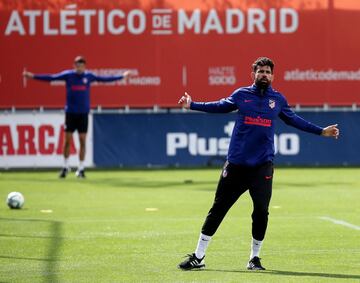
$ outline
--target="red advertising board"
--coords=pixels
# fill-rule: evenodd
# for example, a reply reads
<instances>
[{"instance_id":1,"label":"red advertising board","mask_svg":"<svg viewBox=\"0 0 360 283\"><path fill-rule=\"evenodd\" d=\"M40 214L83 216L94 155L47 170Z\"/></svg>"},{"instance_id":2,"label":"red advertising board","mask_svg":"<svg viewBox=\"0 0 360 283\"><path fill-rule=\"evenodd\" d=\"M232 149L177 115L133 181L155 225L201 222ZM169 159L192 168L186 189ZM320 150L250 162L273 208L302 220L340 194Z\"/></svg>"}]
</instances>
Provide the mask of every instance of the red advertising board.
<instances>
[{"instance_id":1,"label":"red advertising board","mask_svg":"<svg viewBox=\"0 0 360 283\"><path fill-rule=\"evenodd\" d=\"M221 1L208 0L180 1L120 1L110 0L103 3L95 0L77 3L67 1L54 0L42 1L0 1L0 108L62 107L65 102L65 88L60 82L48 83L24 80L21 75L24 69L37 73L53 73L72 68L73 57L80 54L86 57L89 69L98 74L118 74L130 68L136 75L126 80L110 84L93 84L91 92L92 106L112 107L150 107L154 105L176 107L179 96L186 90L197 100L209 101L228 96L237 87L251 84L251 64L257 57L268 56L275 61L275 80L273 86L287 97L290 104L313 105L343 105L360 104L360 64L358 58L360 40L357 30L360 25L360 2L331 0L307 1L298 0L280 1L256 1L251 5L239 0Z\"/></svg>"}]
</instances>

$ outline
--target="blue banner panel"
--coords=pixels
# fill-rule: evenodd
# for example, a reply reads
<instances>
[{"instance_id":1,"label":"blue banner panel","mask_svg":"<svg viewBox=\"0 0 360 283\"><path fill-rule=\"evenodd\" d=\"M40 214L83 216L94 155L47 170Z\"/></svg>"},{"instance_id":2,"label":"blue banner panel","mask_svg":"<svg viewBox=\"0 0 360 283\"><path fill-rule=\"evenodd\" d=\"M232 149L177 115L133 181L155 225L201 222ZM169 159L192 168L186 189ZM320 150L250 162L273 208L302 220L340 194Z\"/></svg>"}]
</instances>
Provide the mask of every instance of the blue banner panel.
<instances>
[{"instance_id":1,"label":"blue banner panel","mask_svg":"<svg viewBox=\"0 0 360 283\"><path fill-rule=\"evenodd\" d=\"M97 167L137 166L201 166L221 163L225 160L232 131L235 121L235 113L225 114L183 113L185 114L95 114L93 119L94 129L94 162ZM309 165L313 166L322 165L360 165L360 156L359 151L355 145L360 145L360 112L300 112L300 116L321 126L326 126L332 124L339 124L341 135L338 140L333 139L302 132L285 124L279 119L276 126L275 145L276 153L275 164L280 165Z\"/></svg>"}]
</instances>

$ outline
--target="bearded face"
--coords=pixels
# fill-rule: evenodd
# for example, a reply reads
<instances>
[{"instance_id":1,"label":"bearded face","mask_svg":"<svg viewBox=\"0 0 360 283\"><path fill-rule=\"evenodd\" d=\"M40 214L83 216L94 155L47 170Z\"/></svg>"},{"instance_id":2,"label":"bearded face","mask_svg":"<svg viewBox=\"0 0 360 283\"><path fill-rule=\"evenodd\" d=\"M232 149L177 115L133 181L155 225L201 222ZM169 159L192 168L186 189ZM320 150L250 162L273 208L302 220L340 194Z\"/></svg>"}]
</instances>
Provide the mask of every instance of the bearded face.
<instances>
[{"instance_id":1,"label":"bearded face","mask_svg":"<svg viewBox=\"0 0 360 283\"><path fill-rule=\"evenodd\" d=\"M273 76L274 77L271 69L270 66L259 66L253 74L254 78L254 81L255 85L262 89L265 89L270 86L273 80Z\"/></svg>"}]
</instances>

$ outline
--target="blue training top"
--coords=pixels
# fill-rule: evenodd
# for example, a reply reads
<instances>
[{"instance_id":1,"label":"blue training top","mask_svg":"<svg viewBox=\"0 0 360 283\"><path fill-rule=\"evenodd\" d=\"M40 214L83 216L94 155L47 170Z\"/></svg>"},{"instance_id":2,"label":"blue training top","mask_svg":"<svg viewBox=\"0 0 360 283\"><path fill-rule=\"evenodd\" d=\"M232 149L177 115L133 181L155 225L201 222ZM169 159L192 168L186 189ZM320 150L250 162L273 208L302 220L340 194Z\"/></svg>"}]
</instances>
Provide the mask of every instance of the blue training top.
<instances>
[{"instance_id":1,"label":"blue training top","mask_svg":"<svg viewBox=\"0 0 360 283\"><path fill-rule=\"evenodd\" d=\"M322 128L307 121L295 114L291 109L283 95L269 87L262 93L260 89L255 85L240 88L234 91L230 97L213 102L192 102L189 109L212 113L226 113L238 110L235 126L232 134L227 157L229 162L237 165L254 166L260 165L268 161L273 161L275 153L274 146L274 136L275 120L279 117L287 124L304 131L320 135L322 132Z\"/></svg>"},{"instance_id":2,"label":"blue training top","mask_svg":"<svg viewBox=\"0 0 360 283\"><path fill-rule=\"evenodd\" d=\"M86 71L80 74L73 70L66 70L62 72L57 74L48 74L34 75L34 79L48 81L62 80L66 82L66 102L65 111L68 113L79 113L85 114L89 113L90 109L90 84L95 81L104 82L110 82L122 79L123 77L122 75L114 76L98 76L90 72Z\"/></svg>"}]
</instances>

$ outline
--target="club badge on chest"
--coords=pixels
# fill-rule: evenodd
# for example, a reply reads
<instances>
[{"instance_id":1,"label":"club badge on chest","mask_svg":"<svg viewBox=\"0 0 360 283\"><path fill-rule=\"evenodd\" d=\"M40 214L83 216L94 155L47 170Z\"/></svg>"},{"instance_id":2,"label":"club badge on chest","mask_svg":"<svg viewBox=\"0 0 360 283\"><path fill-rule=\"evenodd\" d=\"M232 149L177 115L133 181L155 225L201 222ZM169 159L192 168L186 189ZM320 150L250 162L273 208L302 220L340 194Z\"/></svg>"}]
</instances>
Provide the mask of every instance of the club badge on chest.
<instances>
[{"instance_id":1,"label":"club badge on chest","mask_svg":"<svg viewBox=\"0 0 360 283\"><path fill-rule=\"evenodd\" d=\"M276 104L275 100L269 99L269 107L272 109L274 109L276 105Z\"/></svg>"}]
</instances>

